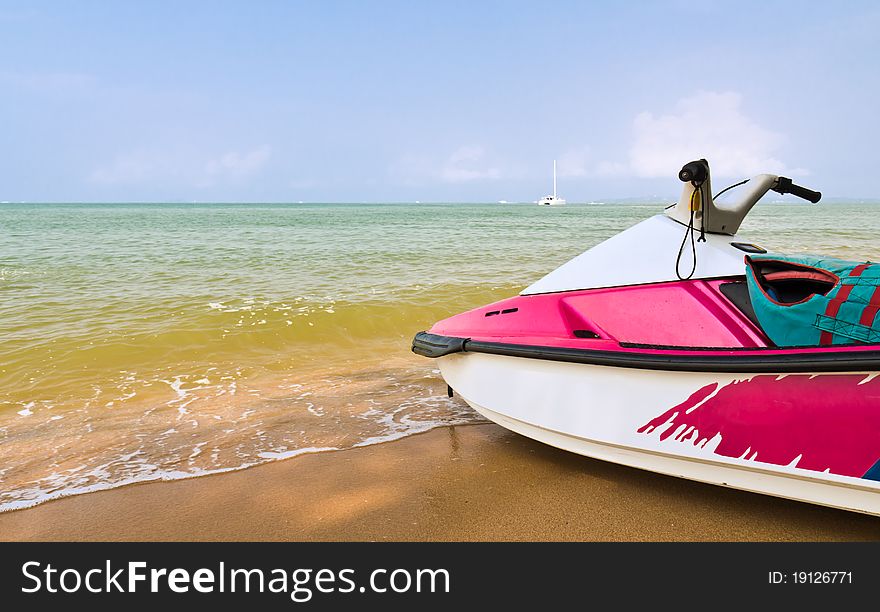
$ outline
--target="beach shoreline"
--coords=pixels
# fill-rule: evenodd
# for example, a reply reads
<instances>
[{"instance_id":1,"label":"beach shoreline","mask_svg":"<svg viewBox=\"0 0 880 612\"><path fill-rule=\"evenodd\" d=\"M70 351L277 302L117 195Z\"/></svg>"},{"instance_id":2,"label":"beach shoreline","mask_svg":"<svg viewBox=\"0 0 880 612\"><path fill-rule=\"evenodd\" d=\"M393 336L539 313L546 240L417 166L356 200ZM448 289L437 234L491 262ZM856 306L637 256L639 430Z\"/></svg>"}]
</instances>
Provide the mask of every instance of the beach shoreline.
<instances>
[{"instance_id":1,"label":"beach shoreline","mask_svg":"<svg viewBox=\"0 0 880 612\"><path fill-rule=\"evenodd\" d=\"M0 513L0 539L7 541L54 540L93 541L545 541L824 541L880 539L879 518L682 480L581 457L533 441L490 424L443 427L377 445L303 455L232 472L173 481L147 482L53 500L31 508Z\"/></svg>"}]
</instances>

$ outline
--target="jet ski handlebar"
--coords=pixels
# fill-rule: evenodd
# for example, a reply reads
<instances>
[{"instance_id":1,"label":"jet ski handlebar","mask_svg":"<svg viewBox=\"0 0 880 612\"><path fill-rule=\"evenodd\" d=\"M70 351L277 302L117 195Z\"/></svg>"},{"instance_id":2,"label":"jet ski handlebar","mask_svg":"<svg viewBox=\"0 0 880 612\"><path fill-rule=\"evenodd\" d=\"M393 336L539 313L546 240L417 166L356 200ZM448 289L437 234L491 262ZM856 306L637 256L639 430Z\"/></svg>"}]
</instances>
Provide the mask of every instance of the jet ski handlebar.
<instances>
[{"instance_id":1,"label":"jet ski handlebar","mask_svg":"<svg viewBox=\"0 0 880 612\"><path fill-rule=\"evenodd\" d=\"M774 191L781 194L791 194L816 204L821 200L822 193L794 184L790 178L779 176L770 188ZM678 176L681 181L693 183L695 186L704 183L708 177L708 164L705 159L692 161L684 165L681 169Z\"/></svg>"},{"instance_id":2,"label":"jet ski handlebar","mask_svg":"<svg viewBox=\"0 0 880 612\"><path fill-rule=\"evenodd\" d=\"M679 172L678 177L684 184L682 194L678 204L666 210L667 215L686 226L699 228L701 235L705 232L732 235L736 234L742 221L754 205L767 193L771 190L781 194L791 194L817 204L823 194L792 183L790 178L769 174L758 175L735 184L713 196L712 192L710 170L707 160L701 159L689 162L683 166ZM739 200L732 202L715 202L714 198L732 188L747 184L749 185L741 192Z\"/></svg>"},{"instance_id":3,"label":"jet ski handlebar","mask_svg":"<svg viewBox=\"0 0 880 612\"><path fill-rule=\"evenodd\" d=\"M775 184L771 189L776 192L781 194L785 194L789 193L806 200L814 204L819 202L822 196L821 192L814 191L804 187L794 184L790 178L779 176Z\"/></svg>"}]
</instances>

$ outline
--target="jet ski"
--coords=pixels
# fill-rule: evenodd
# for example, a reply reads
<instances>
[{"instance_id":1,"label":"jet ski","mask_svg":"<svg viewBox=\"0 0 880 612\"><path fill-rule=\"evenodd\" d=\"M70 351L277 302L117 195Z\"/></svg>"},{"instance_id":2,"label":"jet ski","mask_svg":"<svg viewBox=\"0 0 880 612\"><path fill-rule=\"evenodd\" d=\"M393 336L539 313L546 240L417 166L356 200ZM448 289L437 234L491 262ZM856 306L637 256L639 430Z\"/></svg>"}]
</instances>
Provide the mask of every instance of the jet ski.
<instances>
[{"instance_id":1,"label":"jet ski","mask_svg":"<svg viewBox=\"0 0 880 612\"><path fill-rule=\"evenodd\" d=\"M741 196L731 204L712 196L709 162L697 159L681 168L682 194L679 202L582 253L511 298L446 318L413 338L412 351L435 360L449 388L483 416L512 431L567 451L668 475L880 516L880 265L827 258L774 254L736 233L754 204L771 190L817 203L822 194L795 184L788 178L765 173L738 184Z\"/></svg>"}]
</instances>

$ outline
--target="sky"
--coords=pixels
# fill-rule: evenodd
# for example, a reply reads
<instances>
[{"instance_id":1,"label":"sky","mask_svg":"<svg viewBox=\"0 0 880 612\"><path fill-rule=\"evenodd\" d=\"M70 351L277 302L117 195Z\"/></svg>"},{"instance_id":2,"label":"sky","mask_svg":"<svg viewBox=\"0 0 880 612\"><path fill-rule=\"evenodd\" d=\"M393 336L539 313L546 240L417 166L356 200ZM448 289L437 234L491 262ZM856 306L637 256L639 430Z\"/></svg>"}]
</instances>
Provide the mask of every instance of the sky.
<instances>
[{"instance_id":1,"label":"sky","mask_svg":"<svg viewBox=\"0 0 880 612\"><path fill-rule=\"evenodd\" d=\"M764 172L784 175L833 197L880 198L877 145L880 140L880 4L875 2L557 1L286 1L0 2L0 201L243 201L247 202L532 201L552 191L552 160L558 160L559 194L573 201L678 196L677 171L684 162L703 156L710 161L715 188Z\"/></svg>"}]
</instances>

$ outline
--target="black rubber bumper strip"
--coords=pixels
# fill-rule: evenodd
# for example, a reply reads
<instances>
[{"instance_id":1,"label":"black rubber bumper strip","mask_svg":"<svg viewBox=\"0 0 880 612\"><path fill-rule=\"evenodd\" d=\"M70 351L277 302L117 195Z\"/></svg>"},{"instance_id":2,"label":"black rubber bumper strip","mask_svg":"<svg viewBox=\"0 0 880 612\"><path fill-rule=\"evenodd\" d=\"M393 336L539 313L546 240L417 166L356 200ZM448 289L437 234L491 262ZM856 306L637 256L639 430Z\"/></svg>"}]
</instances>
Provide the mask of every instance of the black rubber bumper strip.
<instances>
[{"instance_id":1,"label":"black rubber bumper strip","mask_svg":"<svg viewBox=\"0 0 880 612\"><path fill-rule=\"evenodd\" d=\"M426 332L420 332L413 338L412 349L413 352L420 355L431 358L435 358L458 352L462 352L465 350L464 346L468 340L464 338L451 337L433 334Z\"/></svg>"},{"instance_id":2,"label":"black rubber bumper strip","mask_svg":"<svg viewBox=\"0 0 880 612\"><path fill-rule=\"evenodd\" d=\"M413 338L412 351L420 355L435 358L458 352L470 352L555 361L638 369L690 372L753 373L871 372L880 370L880 350L841 352L820 352L758 355L759 348L750 354L734 354L708 355L703 352L684 355L678 354L648 353L537 346L487 342L420 332Z\"/></svg>"}]
</instances>

